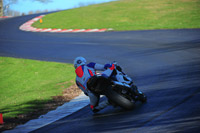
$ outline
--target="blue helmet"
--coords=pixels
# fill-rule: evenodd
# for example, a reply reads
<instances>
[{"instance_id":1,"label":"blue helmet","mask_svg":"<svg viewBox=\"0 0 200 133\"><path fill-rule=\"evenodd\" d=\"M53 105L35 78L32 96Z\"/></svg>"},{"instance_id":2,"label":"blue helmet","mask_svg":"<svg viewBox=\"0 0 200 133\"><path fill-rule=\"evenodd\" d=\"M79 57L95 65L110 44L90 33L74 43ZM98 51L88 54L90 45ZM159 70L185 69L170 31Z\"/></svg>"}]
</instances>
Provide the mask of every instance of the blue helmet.
<instances>
[{"instance_id":1,"label":"blue helmet","mask_svg":"<svg viewBox=\"0 0 200 133\"><path fill-rule=\"evenodd\" d=\"M74 67L76 68L80 66L81 65L85 65L86 63L86 59L83 57L76 57L74 61Z\"/></svg>"}]
</instances>

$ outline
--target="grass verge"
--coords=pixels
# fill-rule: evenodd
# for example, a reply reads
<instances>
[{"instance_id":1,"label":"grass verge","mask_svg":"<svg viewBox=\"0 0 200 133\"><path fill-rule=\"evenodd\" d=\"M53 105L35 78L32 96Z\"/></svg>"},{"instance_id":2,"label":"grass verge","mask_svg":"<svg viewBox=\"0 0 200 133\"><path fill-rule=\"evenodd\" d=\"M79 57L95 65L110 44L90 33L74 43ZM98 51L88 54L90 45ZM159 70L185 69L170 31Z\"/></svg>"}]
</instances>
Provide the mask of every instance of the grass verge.
<instances>
[{"instance_id":1,"label":"grass verge","mask_svg":"<svg viewBox=\"0 0 200 133\"><path fill-rule=\"evenodd\" d=\"M0 57L0 91L1 89L0 98L0 113L3 113L4 123L5 121L4 129L8 129L12 128L18 124L23 123L32 118L36 118L43 113L45 113L50 110L53 109L76 96L81 92L71 87L71 90L67 89L74 84L74 79L75 77L73 65L69 64L59 63L39 61L24 59L20 59L5 57ZM66 97L62 96L64 92L68 96Z\"/></svg>"},{"instance_id":2,"label":"grass verge","mask_svg":"<svg viewBox=\"0 0 200 133\"><path fill-rule=\"evenodd\" d=\"M117 31L126 30L133 30L156 29L175 29L196 28L200 28L200 1L198 0L139 0L122 0L118 1L112 2L102 4L92 5L85 7L78 8L59 12L46 15L43 19L43 23L41 24L37 22L33 24L34 27L43 28L50 28L73 29L81 29L108 28L112 28Z\"/></svg>"}]
</instances>

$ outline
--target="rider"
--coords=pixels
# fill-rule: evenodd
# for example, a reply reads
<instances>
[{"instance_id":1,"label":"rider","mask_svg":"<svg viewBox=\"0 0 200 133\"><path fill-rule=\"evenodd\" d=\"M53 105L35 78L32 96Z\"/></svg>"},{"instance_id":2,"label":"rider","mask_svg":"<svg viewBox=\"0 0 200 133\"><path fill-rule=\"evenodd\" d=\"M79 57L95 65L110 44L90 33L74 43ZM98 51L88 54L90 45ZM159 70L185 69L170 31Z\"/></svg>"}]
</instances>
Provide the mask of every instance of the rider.
<instances>
[{"instance_id":1,"label":"rider","mask_svg":"<svg viewBox=\"0 0 200 133\"><path fill-rule=\"evenodd\" d=\"M90 107L94 113L98 112L99 111L109 105L109 104L107 100L99 104L100 95L99 97L99 95L92 92L88 89L87 84L88 80L93 76L96 75L96 70L98 70L103 71L101 75L106 77L110 77L114 73L115 65L113 64L104 64L106 65L99 64L92 62L91 62L88 64L86 64L86 59L83 57L76 57L74 61L74 66L76 70L75 69L76 77L76 83L79 88L85 93L85 95L89 96L90 102ZM121 69L118 65L118 70L122 70Z\"/></svg>"}]
</instances>

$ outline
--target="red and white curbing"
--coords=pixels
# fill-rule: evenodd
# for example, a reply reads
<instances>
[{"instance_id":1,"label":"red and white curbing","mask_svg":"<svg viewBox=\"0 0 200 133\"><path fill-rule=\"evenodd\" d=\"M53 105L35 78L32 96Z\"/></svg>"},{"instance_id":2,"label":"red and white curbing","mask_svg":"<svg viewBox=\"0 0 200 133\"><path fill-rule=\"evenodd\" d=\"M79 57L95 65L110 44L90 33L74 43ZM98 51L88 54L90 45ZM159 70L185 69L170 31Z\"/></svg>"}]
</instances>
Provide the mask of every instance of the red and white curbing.
<instances>
[{"instance_id":1,"label":"red and white curbing","mask_svg":"<svg viewBox=\"0 0 200 133\"><path fill-rule=\"evenodd\" d=\"M11 16L0 16L0 18L9 18L13 16Z\"/></svg>"},{"instance_id":2,"label":"red and white curbing","mask_svg":"<svg viewBox=\"0 0 200 133\"><path fill-rule=\"evenodd\" d=\"M36 17L31 20L28 21L19 27L19 29L25 31L40 32L51 32L55 33L54 32L58 33L73 32L102 32L109 31L113 30L111 28L107 29L106 28L102 29L55 29L47 28L49 29L45 28L43 29L39 28L35 28L31 26L33 23L39 20L45 16L46 15L43 15Z\"/></svg>"}]
</instances>

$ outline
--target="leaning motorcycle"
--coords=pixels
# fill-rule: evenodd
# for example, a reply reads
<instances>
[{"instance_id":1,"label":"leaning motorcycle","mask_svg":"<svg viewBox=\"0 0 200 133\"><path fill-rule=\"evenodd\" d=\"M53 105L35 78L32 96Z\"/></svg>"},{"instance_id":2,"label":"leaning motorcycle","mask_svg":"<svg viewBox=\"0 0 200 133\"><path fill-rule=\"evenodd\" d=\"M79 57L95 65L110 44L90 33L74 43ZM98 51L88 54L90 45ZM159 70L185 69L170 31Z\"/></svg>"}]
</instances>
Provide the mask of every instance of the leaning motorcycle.
<instances>
[{"instance_id":1,"label":"leaning motorcycle","mask_svg":"<svg viewBox=\"0 0 200 133\"><path fill-rule=\"evenodd\" d=\"M87 84L88 88L93 92L100 95L105 95L108 99L109 103L113 105L114 106L119 106L124 109L129 110L134 108L135 104L137 101L141 101L143 103L147 101L147 97L142 92L137 89L137 86L135 86L131 78L127 76L123 71L122 73L121 67L116 64L118 63L114 63L115 67L114 71L113 69L113 73L110 77L106 77L102 75L96 75L90 78Z\"/></svg>"}]
</instances>

